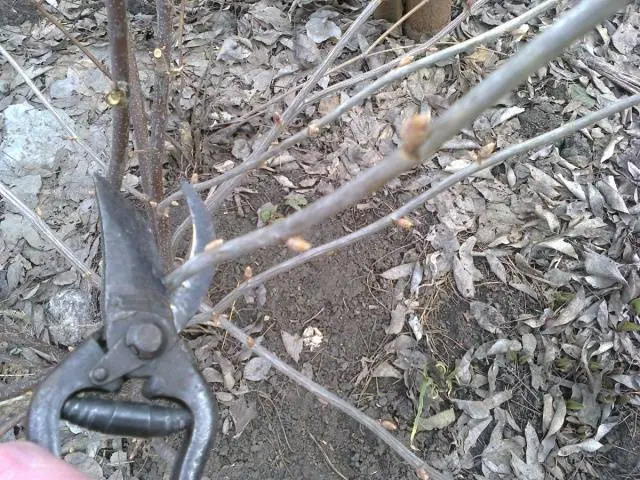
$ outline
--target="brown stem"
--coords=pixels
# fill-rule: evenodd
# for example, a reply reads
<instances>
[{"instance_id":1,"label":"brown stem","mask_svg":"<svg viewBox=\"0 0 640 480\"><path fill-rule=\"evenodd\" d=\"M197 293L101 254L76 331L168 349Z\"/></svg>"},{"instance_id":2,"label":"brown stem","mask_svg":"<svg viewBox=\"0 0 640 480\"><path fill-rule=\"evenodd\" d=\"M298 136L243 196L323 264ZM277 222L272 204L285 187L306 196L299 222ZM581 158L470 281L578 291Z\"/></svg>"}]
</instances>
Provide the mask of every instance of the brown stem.
<instances>
[{"instance_id":1,"label":"brown stem","mask_svg":"<svg viewBox=\"0 0 640 480\"><path fill-rule=\"evenodd\" d=\"M118 189L121 185L125 170L129 137L128 94L128 85L129 79L127 17L126 0L104 0L107 14L112 68L114 85L108 96L108 102L112 108L113 114L111 155L108 166L107 178L111 184Z\"/></svg>"},{"instance_id":2,"label":"brown stem","mask_svg":"<svg viewBox=\"0 0 640 480\"><path fill-rule=\"evenodd\" d=\"M150 147L152 159L149 163L150 195L154 202L160 202L164 194L163 172L162 168L164 163L166 154L165 141L168 113L168 100L170 81L171 55L171 19L172 7L171 2L164 0L157 0L156 6L157 16L157 42L153 54L155 62L155 80L153 102L151 114L151 134ZM168 218L163 215L159 215L156 238L161 256L164 260L165 268L169 268L170 254L170 239Z\"/></svg>"}]
</instances>

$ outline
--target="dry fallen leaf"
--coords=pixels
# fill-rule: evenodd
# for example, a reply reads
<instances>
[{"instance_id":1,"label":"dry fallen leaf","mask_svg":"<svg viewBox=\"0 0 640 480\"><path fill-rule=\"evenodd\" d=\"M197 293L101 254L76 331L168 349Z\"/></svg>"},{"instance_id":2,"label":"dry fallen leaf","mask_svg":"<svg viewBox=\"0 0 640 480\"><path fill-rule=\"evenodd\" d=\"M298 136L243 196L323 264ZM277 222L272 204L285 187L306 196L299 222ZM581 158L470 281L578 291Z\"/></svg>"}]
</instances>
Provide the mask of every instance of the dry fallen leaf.
<instances>
[{"instance_id":1,"label":"dry fallen leaf","mask_svg":"<svg viewBox=\"0 0 640 480\"><path fill-rule=\"evenodd\" d=\"M391 321L389 326L385 329L385 333L389 335L395 335L401 332L404 325L405 319L407 312L407 308L402 304L398 304L391 313Z\"/></svg>"},{"instance_id":2,"label":"dry fallen leaf","mask_svg":"<svg viewBox=\"0 0 640 480\"><path fill-rule=\"evenodd\" d=\"M372 376L377 378L382 377L389 377L398 379L402 378L402 374L396 369L387 362L385 361L380 364L376 367L372 373Z\"/></svg>"},{"instance_id":3,"label":"dry fallen leaf","mask_svg":"<svg viewBox=\"0 0 640 480\"><path fill-rule=\"evenodd\" d=\"M287 332L283 330L281 333L282 340L284 344L285 348L287 352L296 363L299 361L300 355L302 351L303 345L303 339L298 335L292 335Z\"/></svg>"},{"instance_id":4,"label":"dry fallen leaf","mask_svg":"<svg viewBox=\"0 0 640 480\"><path fill-rule=\"evenodd\" d=\"M420 418L416 419L417 423L417 431L429 431L437 429L442 429L452 424L455 420L455 414L453 408L448 409L426 418Z\"/></svg>"},{"instance_id":5,"label":"dry fallen leaf","mask_svg":"<svg viewBox=\"0 0 640 480\"><path fill-rule=\"evenodd\" d=\"M414 267L414 262L399 265L391 268L380 274L382 278L393 281L410 276L412 274Z\"/></svg>"},{"instance_id":6,"label":"dry fallen leaf","mask_svg":"<svg viewBox=\"0 0 640 480\"><path fill-rule=\"evenodd\" d=\"M260 381L265 380L268 376L269 372L271 368L271 363L267 360L260 357L254 357L245 365L244 372L244 379L251 381Z\"/></svg>"}]
</instances>

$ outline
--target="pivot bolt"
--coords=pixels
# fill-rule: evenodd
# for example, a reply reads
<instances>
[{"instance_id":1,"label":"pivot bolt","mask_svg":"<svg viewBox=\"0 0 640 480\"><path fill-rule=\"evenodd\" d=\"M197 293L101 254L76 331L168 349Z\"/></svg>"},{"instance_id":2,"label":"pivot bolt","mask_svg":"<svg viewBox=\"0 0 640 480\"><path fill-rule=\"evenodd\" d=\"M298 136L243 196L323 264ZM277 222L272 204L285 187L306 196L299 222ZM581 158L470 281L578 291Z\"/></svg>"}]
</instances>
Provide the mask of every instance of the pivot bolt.
<instances>
[{"instance_id":1,"label":"pivot bolt","mask_svg":"<svg viewBox=\"0 0 640 480\"><path fill-rule=\"evenodd\" d=\"M156 325L152 323L141 323L143 324L133 325L127 330L126 343L135 353L140 359L150 359L155 357L162 347L164 338L162 330Z\"/></svg>"},{"instance_id":2,"label":"pivot bolt","mask_svg":"<svg viewBox=\"0 0 640 480\"><path fill-rule=\"evenodd\" d=\"M98 367L93 370L90 375L92 380L97 383L101 383L108 378L108 371L106 368L102 367Z\"/></svg>"}]
</instances>

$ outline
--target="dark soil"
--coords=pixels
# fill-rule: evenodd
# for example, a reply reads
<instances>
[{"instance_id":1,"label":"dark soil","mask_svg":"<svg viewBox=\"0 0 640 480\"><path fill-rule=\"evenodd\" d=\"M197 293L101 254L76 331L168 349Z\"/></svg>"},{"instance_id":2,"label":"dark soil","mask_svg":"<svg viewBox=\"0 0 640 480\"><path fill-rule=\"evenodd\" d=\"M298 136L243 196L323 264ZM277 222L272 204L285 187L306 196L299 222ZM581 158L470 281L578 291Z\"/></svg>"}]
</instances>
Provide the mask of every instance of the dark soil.
<instances>
[{"instance_id":1,"label":"dark soil","mask_svg":"<svg viewBox=\"0 0 640 480\"><path fill-rule=\"evenodd\" d=\"M267 301L262 309L252 308L240 302L236 307L239 323L245 325L265 316L271 318L265 325L264 343L282 357L289 360L281 340L280 330L301 333L305 326L315 326L324 333L324 343L316 352L303 351L299 365L310 362L315 380L340 396L357 404L374 418L396 419L401 427L410 428L414 408L401 381L371 382L365 391L353 382L362 369L361 359L374 359L383 345L393 339L383 334L393 307L391 285L381 285L374 275L402 262L402 255L413 246L412 234L393 229L314 261L267 283ZM258 415L238 439L228 436L218 438L216 452L209 465L209 477L217 479L255 478L312 479L339 478L324 456L347 478L375 478L384 479L407 478L411 470L368 432L340 412L319 402L314 396L280 375L274 375L246 397L257 404ZM358 228L387 213L390 205L365 212L352 209L321 226L305 237L315 245L328 241ZM226 238L254 228L256 216L253 212L241 220L229 210L228 215L220 215L219 235ZM260 188L260 192L247 201L254 210L267 201L278 205L282 188L265 176L251 186ZM214 282L216 290L227 291L242 279L243 265L228 265L219 271ZM278 248L253 256L249 264L259 272L291 255L286 249ZM429 218L423 217L425 233L429 227ZM407 429L399 434L408 436Z\"/></svg>"}]
</instances>

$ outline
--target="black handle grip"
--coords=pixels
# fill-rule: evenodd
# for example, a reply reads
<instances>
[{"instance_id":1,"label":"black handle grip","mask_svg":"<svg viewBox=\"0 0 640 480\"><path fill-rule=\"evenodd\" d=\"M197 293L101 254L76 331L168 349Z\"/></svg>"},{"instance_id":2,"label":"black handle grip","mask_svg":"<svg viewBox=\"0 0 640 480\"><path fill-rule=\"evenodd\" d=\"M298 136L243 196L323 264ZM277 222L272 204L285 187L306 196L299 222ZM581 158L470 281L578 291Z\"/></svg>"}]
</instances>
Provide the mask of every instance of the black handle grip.
<instances>
[{"instance_id":1,"label":"black handle grip","mask_svg":"<svg viewBox=\"0 0 640 480\"><path fill-rule=\"evenodd\" d=\"M62 418L72 423L88 429L107 434L145 438L157 436L165 436L192 427L192 414L185 408L174 408L149 404L126 401L118 401L106 399L86 397L78 398L72 397L65 402L62 411Z\"/></svg>"}]
</instances>

